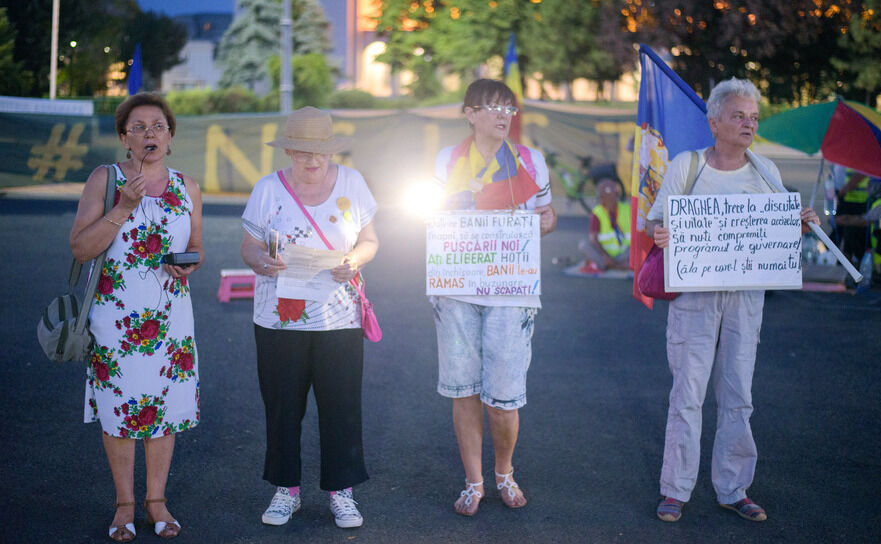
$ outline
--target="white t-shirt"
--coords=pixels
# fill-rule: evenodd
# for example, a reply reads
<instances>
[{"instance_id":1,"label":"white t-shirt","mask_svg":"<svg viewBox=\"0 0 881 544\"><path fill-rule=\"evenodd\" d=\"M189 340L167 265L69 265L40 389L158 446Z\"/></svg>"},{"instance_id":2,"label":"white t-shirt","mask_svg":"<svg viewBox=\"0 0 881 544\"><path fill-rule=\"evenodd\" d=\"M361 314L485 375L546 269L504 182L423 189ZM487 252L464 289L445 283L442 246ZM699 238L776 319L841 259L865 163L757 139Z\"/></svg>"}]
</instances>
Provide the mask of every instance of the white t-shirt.
<instances>
[{"instance_id":1,"label":"white t-shirt","mask_svg":"<svg viewBox=\"0 0 881 544\"><path fill-rule=\"evenodd\" d=\"M690 194L694 195L709 194L730 194L769 193L774 191L749 161L739 169L729 171L716 169L706 164L705 153L706 149L699 150L698 176ZM685 184L691 159L691 151L680 153L671 161L657 196L647 216L647 220L663 221L666 196L685 194ZM778 184L781 177L775 164L767 158L752 154L760 162Z\"/></svg>"},{"instance_id":2,"label":"white t-shirt","mask_svg":"<svg viewBox=\"0 0 881 544\"><path fill-rule=\"evenodd\" d=\"M270 228L279 231L279 252L289 243L324 250L328 249L300 208L285 188L276 172L261 178L252 191L242 217L243 227L249 236L268 244ZM354 290L344 282L325 300L317 301L306 300L301 312L295 321L288 309L283 312L288 319L282 321L279 311L275 277L257 275L255 286L253 320L255 324L268 328L294 330L330 330L360 327L360 307ZM373 220L377 205L361 174L353 169L339 165L334 187L329 197L320 205L305 207L335 250L351 251L361 230ZM330 276L329 269L319 273Z\"/></svg>"},{"instance_id":3,"label":"white t-shirt","mask_svg":"<svg viewBox=\"0 0 881 544\"><path fill-rule=\"evenodd\" d=\"M548 169L543 156L540 152L531 148L526 148L529 152L532 163L535 169L535 182L540 190L517 208L523 210L533 210L537 207L551 204L550 179ZM490 306L528 307L537 308L541 307L539 295L456 295L449 298L477 305ZM435 164L435 178L445 185L447 178L447 167L453 151L456 146L451 146L442 149L437 156ZM521 163L525 162L521 158Z\"/></svg>"}]
</instances>

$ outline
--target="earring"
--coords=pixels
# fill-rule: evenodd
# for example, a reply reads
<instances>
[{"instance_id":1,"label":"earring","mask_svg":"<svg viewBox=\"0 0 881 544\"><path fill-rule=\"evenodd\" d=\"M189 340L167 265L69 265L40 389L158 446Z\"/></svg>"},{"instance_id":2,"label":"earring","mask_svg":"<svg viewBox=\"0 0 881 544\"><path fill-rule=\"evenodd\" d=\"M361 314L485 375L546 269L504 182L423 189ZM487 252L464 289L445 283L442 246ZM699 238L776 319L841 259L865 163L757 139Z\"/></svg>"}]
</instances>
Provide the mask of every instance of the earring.
<instances>
[{"instance_id":1,"label":"earring","mask_svg":"<svg viewBox=\"0 0 881 544\"><path fill-rule=\"evenodd\" d=\"M167 149L167 151L166 153L169 157L172 153L170 146Z\"/></svg>"},{"instance_id":2,"label":"earring","mask_svg":"<svg viewBox=\"0 0 881 544\"><path fill-rule=\"evenodd\" d=\"M127 149L126 156L129 160L132 157L131 153L131 149Z\"/></svg>"}]
</instances>

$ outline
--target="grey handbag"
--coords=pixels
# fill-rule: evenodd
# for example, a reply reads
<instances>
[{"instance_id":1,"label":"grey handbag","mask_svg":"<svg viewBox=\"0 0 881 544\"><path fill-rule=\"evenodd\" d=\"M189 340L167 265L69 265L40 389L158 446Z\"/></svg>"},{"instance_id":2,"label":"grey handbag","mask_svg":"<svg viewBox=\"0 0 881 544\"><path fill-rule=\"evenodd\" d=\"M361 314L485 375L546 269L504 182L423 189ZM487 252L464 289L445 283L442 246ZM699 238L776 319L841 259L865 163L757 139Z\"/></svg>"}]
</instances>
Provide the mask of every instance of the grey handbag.
<instances>
[{"instance_id":1,"label":"grey handbag","mask_svg":"<svg viewBox=\"0 0 881 544\"><path fill-rule=\"evenodd\" d=\"M94 339L89 329L88 316L106 255L106 250L95 258L88 285L83 295L83 304L73 292L78 282L83 265L74 259L69 272L68 293L57 297L51 301L43 311L41 318L37 325L37 339L49 360L57 362L78 361L87 362ZM108 213L113 206L116 186L113 166L106 166L107 172L104 213Z\"/></svg>"}]
</instances>

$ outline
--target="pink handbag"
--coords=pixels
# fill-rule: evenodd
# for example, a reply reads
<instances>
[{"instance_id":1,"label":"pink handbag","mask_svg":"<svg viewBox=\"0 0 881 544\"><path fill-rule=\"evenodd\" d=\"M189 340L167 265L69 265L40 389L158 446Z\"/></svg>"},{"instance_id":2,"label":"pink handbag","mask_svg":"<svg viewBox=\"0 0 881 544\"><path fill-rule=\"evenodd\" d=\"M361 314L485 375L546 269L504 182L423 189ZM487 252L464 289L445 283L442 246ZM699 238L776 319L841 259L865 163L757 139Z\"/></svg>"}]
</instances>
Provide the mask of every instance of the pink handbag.
<instances>
[{"instance_id":1,"label":"pink handbag","mask_svg":"<svg viewBox=\"0 0 881 544\"><path fill-rule=\"evenodd\" d=\"M673 300L679 296L680 292L666 292L664 288L664 257L663 250L657 246L653 245L644 262L639 272L637 280L637 285L640 292L644 295L655 299L664 300Z\"/></svg>"},{"instance_id":2,"label":"pink handbag","mask_svg":"<svg viewBox=\"0 0 881 544\"><path fill-rule=\"evenodd\" d=\"M361 324L364 337L372 342L377 342L381 340L382 336L382 332L375 314L372 305L366 297L364 293L364 288L366 284L360 271L349 283L359 295L361 314ZM277 171L279 178L286 189L301 209L304 215L314 227L315 231L330 250L334 250L333 246L328 241L319 227L312 217L305 208L288 183L282 171ZM359 286L359 278L361 286Z\"/></svg>"}]
</instances>

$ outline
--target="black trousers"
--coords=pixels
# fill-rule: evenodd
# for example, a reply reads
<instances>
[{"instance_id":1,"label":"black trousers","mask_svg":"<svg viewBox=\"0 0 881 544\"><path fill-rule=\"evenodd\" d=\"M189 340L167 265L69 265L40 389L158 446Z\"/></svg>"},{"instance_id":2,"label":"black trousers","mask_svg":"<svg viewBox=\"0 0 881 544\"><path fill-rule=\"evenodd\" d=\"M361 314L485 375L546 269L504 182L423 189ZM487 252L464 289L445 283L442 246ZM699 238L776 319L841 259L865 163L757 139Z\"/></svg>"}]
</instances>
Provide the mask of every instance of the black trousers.
<instances>
[{"instance_id":1,"label":"black trousers","mask_svg":"<svg viewBox=\"0 0 881 544\"><path fill-rule=\"evenodd\" d=\"M324 331L296 331L268 329L255 324L259 384L265 407L267 443L263 478L276 486L299 486L301 481L301 458L300 445L302 422L306 411L309 389L313 388L319 419L321 461L320 488L329 491L343 489L368 480L364 459L362 440L361 397L363 362L363 334L361 328Z\"/></svg>"}]
</instances>

